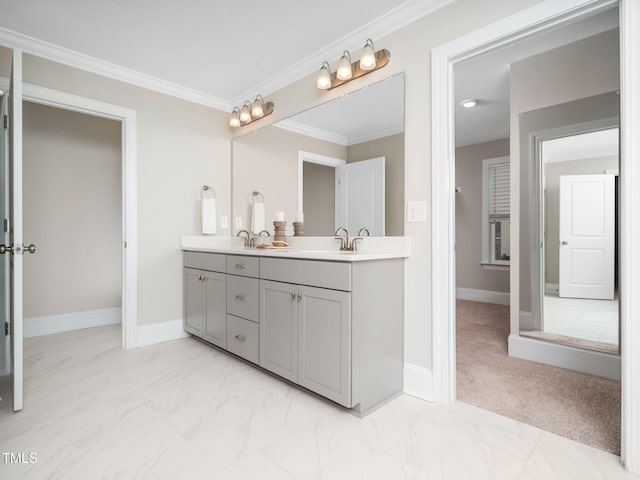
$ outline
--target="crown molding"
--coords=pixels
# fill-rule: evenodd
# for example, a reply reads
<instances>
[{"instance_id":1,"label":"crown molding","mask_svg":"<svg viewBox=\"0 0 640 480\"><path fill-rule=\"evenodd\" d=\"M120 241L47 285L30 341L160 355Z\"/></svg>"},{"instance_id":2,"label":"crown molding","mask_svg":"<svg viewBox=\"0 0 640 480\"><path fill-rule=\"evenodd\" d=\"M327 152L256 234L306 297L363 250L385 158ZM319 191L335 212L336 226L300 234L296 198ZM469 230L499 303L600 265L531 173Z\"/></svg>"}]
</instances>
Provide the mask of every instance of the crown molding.
<instances>
[{"instance_id":1,"label":"crown molding","mask_svg":"<svg viewBox=\"0 0 640 480\"><path fill-rule=\"evenodd\" d=\"M198 104L225 111L231 111L231 103L221 98L210 95L161 79L104 61L4 28L0 27L0 44L13 48L20 49L26 53L120 81Z\"/></svg>"},{"instance_id":2,"label":"crown molding","mask_svg":"<svg viewBox=\"0 0 640 480\"><path fill-rule=\"evenodd\" d=\"M357 144L397 134L404 133L404 125L402 124L385 127L377 130L367 132L364 134L354 136L348 138L348 146Z\"/></svg>"},{"instance_id":3,"label":"crown molding","mask_svg":"<svg viewBox=\"0 0 640 480\"><path fill-rule=\"evenodd\" d=\"M331 132L317 128L298 122L291 120L282 120L273 125L277 127L289 131L336 144L343 146L347 146L349 145L347 137Z\"/></svg>"},{"instance_id":4,"label":"crown molding","mask_svg":"<svg viewBox=\"0 0 640 480\"><path fill-rule=\"evenodd\" d=\"M257 92L262 92L261 95L266 96L310 74L319 69L323 61L330 59L338 60L341 52L345 50L353 51L361 48L367 38L380 39L423 17L458 0L409 0L383 15L310 55L303 60L294 64L278 74L260 82L233 99L230 104L234 105L243 103L246 98L250 98Z\"/></svg>"}]
</instances>

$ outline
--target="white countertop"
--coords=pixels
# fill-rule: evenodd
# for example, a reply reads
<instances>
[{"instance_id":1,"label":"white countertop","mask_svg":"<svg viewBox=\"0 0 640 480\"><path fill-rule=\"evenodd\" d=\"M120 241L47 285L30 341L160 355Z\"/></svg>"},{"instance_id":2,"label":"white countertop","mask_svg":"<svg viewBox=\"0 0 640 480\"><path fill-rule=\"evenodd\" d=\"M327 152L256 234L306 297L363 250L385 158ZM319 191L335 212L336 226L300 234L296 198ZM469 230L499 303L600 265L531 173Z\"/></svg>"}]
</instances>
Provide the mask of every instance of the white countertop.
<instances>
[{"instance_id":1,"label":"white countertop","mask_svg":"<svg viewBox=\"0 0 640 480\"><path fill-rule=\"evenodd\" d=\"M271 257L307 259L331 261L350 262L366 261L397 258L407 258L410 254L410 243L408 237L366 237L358 243L356 252L343 252L339 250L339 242L332 237L287 237L286 241L290 245L290 249L283 250L277 249L247 248L243 246L244 239L236 237L196 236L182 236L181 241L181 250L188 251ZM274 238L271 237L261 237L259 243L270 244Z\"/></svg>"}]
</instances>

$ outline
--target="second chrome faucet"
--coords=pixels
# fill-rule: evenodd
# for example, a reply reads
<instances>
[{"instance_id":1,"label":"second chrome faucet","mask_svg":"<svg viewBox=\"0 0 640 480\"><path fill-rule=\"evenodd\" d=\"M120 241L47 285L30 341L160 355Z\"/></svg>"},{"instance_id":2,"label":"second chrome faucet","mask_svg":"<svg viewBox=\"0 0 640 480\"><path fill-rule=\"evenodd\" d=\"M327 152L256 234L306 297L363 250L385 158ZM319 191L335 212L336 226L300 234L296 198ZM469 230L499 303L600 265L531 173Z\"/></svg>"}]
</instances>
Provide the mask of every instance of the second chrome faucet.
<instances>
[{"instance_id":1,"label":"second chrome faucet","mask_svg":"<svg viewBox=\"0 0 640 480\"><path fill-rule=\"evenodd\" d=\"M345 227L339 227L335 233L335 239L340 241L340 251L348 251L353 252L357 251L357 242L364 238L357 236L350 239L348 231ZM341 232L345 233L342 237Z\"/></svg>"}]
</instances>

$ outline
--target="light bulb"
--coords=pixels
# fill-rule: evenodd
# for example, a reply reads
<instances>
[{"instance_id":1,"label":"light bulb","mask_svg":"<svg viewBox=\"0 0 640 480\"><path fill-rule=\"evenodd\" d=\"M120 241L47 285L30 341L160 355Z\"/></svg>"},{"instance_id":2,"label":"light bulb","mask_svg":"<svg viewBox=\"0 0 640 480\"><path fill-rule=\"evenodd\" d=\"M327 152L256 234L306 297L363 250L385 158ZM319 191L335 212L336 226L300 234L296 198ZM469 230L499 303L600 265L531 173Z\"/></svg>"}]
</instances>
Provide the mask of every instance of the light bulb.
<instances>
[{"instance_id":1,"label":"light bulb","mask_svg":"<svg viewBox=\"0 0 640 480\"><path fill-rule=\"evenodd\" d=\"M240 114L239 118L242 123L246 123L250 121L251 119L251 106L249 102L247 100L240 110Z\"/></svg>"},{"instance_id":2,"label":"light bulb","mask_svg":"<svg viewBox=\"0 0 640 480\"><path fill-rule=\"evenodd\" d=\"M323 64L319 72L317 79L317 89L328 90L331 86L331 80L330 67L327 62L323 62Z\"/></svg>"},{"instance_id":3,"label":"light bulb","mask_svg":"<svg viewBox=\"0 0 640 480\"><path fill-rule=\"evenodd\" d=\"M336 75L338 79L343 80L348 80L352 78L352 69L350 55L348 51L344 51L343 55L340 60L338 66Z\"/></svg>"},{"instance_id":4,"label":"light bulb","mask_svg":"<svg viewBox=\"0 0 640 480\"><path fill-rule=\"evenodd\" d=\"M465 108L472 108L476 106L479 102L479 100L477 99L468 99L461 101L459 104Z\"/></svg>"},{"instance_id":5,"label":"light bulb","mask_svg":"<svg viewBox=\"0 0 640 480\"><path fill-rule=\"evenodd\" d=\"M263 100L262 98L259 94L254 101L251 106L251 116L254 118L258 118L262 117L264 113L263 106Z\"/></svg>"},{"instance_id":6,"label":"light bulb","mask_svg":"<svg viewBox=\"0 0 640 480\"><path fill-rule=\"evenodd\" d=\"M241 125L239 114L239 108L235 107L231 114L231 116L229 122L230 127L237 128L235 127L240 127Z\"/></svg>"},{"instance_id":7,"label":"light bulb","mask_svg":"<svg viewBox=\"0 0 640 480\"><path fill-rule=\"evenodd\" d=\"M364 47L363 48L359 63L360 70L367 71L374 69L376 65L376 59L372 40L368 39Z\"/></svg>"}]
</instances>

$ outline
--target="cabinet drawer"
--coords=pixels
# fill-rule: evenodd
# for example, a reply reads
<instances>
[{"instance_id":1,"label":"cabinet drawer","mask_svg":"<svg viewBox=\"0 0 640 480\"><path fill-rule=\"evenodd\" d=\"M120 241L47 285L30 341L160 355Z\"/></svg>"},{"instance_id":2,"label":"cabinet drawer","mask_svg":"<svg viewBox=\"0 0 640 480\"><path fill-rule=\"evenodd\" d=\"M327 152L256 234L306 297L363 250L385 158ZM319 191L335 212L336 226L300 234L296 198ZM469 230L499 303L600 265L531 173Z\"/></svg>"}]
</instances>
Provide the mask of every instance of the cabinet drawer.
<instances>
[{"instance_id":1,"label":"cabinet drawer","mask_svg":"<svg viewBox=\"0 0 640 480\"><path fill-rule=\"evenodd\" d=\"M196 268L198 269L226 273L226 255L201 252L193 252L185 251L183 254L184 267Z\"/></svg>"},{"instance_id":2,"label":"cabinet drawer","mask_svg":"<svg viewBox=\"0 0 640 480\"><path fill-rule=\"evenodd\" d=\"M257 278L259 275L259 257L229 255L228 255L227 254L226 259L227 272L231 274Z\"/></svg>"},{"instance_id":3,"label":"cabinet drawer","mask_svg":"<svg viewBox=\"0 0 640 480\"><path fill-rule=\"evenodd\" d=\"M233 275L227 275L227 312L231 314L251 320L255 322L259 322L259 279L244 277Z\"/></svg>"},{"instance_id":4,"label":"cabinet drawer","mask_svg":"<svg viewBox=\"0 0 640 480\"><path fill-rule=\"evenodd\" d=\"M339 262L322 261L289 259L267 258L261 257L260 264L261 278L271 280L346 291L351 291L351 264Z\"/></svg>"},{"instance_id":5,"label":"cabinet drawer","mask_svg":"<svg viewBox=\"0 0 640 480\"><path fill-rule=\"evenodd\" d=\"M259 325L251 321L236 317L232 315L227 315L227 350L249 361L257 364L259 360Z\"/></svg>"}]
</instances>

